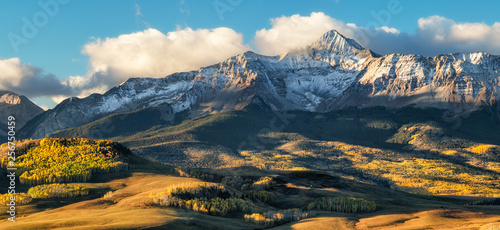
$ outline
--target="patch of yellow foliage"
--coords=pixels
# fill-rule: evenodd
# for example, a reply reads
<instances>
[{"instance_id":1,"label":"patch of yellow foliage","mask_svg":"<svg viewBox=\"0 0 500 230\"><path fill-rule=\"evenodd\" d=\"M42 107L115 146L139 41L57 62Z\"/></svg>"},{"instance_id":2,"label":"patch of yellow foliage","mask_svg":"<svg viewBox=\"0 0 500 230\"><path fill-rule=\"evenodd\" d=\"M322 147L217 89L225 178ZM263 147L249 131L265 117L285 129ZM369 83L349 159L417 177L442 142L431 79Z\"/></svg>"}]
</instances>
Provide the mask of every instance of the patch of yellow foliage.
<instances>
[{"instance_id":1,"label":"patch of yellow foliage","mask_svg":"<svg viewBox=\"0 0 500 230\"><path fill-rule=\"evenodd\" d=\"M447 155L454 155L458 152L455 150L445 150L441 152L442 154Z\"/></svg>"},{"instance_id":2,"label":"patch of yellow foliage","mask_svg":"<svg viewBox=\"0 0 500 230\"><path fill-rule=\"evenodd\" d=\"M439 160L417 159L407 160L403 162L393 162L385 160L374 160L366 164L358 164L357 167L371 173L393 181L396 186L401 189L410 192L439 195L479 195L494 196L500 193L500 189L495 187L496 179L488 175L482 175L469 171L464 167Z\"/></svg>"},{"instance_id":3,"label":"patch of yellow foliage","mask_svg":"<svg viewBox=\"0 0 500 230\"><path fill-rule=\"evenodd\" d=\"M478 144L480 145L476 145L467 149L467 151L478 154L483 154L488 153L488 151L492 148L498 147L496 145L484 144Z\"/></svg>"}]
</instances>

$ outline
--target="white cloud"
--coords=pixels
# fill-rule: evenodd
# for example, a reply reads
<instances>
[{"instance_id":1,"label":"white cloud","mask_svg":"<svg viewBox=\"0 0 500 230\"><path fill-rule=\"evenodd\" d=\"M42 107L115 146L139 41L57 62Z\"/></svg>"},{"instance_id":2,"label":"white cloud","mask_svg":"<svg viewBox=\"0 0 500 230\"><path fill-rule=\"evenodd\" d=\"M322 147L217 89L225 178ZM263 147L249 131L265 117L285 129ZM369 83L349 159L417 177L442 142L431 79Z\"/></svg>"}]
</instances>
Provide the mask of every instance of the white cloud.
<instances>
[{"instance_id":1,"label":"white cloud","mask_svg":"<svg viewBox=\"0 0 500 230\"><path fill-rule=\"evenodd\" d=\"M314 12L309 16L294 15L271 19L271 28L257 31L254 38L254 42L259 52L269 55L276 55L294 49L307 46L316 40L324 33L332 29L336 30L345 36L354 39L363 46L380 54L399 53L413 53L428 56L435 56L443 53L462 52L474 52L481 51L500 55L500 21L490 26L484 23L459 23L441 16L433 16L418 19L418 28L415 34L403 33L395 28L384 26L377 28L368 28L351 23L347 23L329 16L321 12Z\"/></svg>"},{"instance_id":2,"label":"white cloud","mask_svg":"<svg viewBox=\"0 0 500 230\"><path fill-rule=\"evenodd\" d=\"M437 16L430 16L432 17L424 18L420 18L418 21L418 32L420 36L425 37L429 40L435 40L433 41L439 40L443 40L445 39L449 29L454 23L452 20L443 17Z\"/></svg>"},{"instance_id":3,"label":"white cloud","mask_svg":"<svg viewBox=\"0 0 500 230\"><path fill-rule=\"evenodd\" d=\"M390 28L386 26L383 26L379 28L375 28L383 31L386 33L393 34L400 34L400 31L394 28Z\"/></svg>"},{"instance_id":4,"label":"white cloud","mask_svg":"<svg viewBox=\"0 0 500 230\"><path fill-rule=\"evenodd\" d=\"M262 29L256 32L254 39L255 44L260 53L271 55L277 55L295 49L304 47L314 42L325 33L333 29L348 37L356 39L362 45L367 45L370 39L366 39L366 35L362 34L368 31L372 34L376 33L378 34L383 33L395 35L400 34L399 30L385 26L380 28L370 29L359 27L352 23L346 23L326 15L322 12L314 12L309 16L293 15L289 17L285 16L277 18L271 19L272 28L268 29Z\"/></svg>"},{"instance_id":5,"label":"white cloud","mask_svg":"<svg viewBox=\"0 0 500 230\"><path fill-rule=\"evenodd\" d=\"M343 23L326 15L321 12L314 12L309 16L301 16L297 14L289 17L285 16L277 18L271 19L272 28L259 30L255 33L254 42L260 53L268 55L275 55L306 46L318 39L321 35L334 28L339 28Z\"/></svg>"},{"instance_id":6,"label":"white cloud","mask_svg":"<svg viewBox=\"0 0 500 230\"><path fill-rule=\"evenodd\" d=\"M97 39L85 45L81 53L89 56L91 71L87 77L73 77L68 80L70 85L86 86L87 90L105 85L111 87L124 81L131 77L163 77L176 72L195 70L203 66L213 64L250 49L249 47L243 44L243 35L231 29L222 27L214 29L202 29L194 30L190 28L181 29L165 34L155 29L149 29L139 32L121 35L115 38Z\"/></svg>"},{"instance_id":7,"label":"white cloud","mask_svg":"<svg viewBox=\"0 0 500 230\"><path fill-rule=\"evenodd\" d=\"M459 23L449 19L439 16L432 16L425 18L418 19L418 28L417 35L419 43L419 46L424 52L428 50L436 50L442 53L461 52L472 52L481 51L496 54L500 54L500 23L498 22L490 26L484 23L471 23L467 22L463 23Z\"/></svg>"},{"instance_id":8,"label":"white cloud","mask_svg":"<svg viewBox=\"0 0 500 230\"><path fill-rule=\"evenodd\" d=\"M70 76L65 79L61 80L51 74L44 73L42 69L22 62L19 58L5 59L0 59L0 89L10 90L31 98L43 97L52 99L56 104L70 96L84 97L94 93L102 93L131 77L155 77L160 78L176 72L195 70L203 66L214 64L250 49L247 45L243 45L243 35L231 29L222 27L214 29L202 29L194 30L190 28L180 29L165 34L155 29L149 29L139 32L121 35L113 38L95 39L84 46L82 53L89 56L90 71L84 76Z\"/></svg>"}]
</instances>

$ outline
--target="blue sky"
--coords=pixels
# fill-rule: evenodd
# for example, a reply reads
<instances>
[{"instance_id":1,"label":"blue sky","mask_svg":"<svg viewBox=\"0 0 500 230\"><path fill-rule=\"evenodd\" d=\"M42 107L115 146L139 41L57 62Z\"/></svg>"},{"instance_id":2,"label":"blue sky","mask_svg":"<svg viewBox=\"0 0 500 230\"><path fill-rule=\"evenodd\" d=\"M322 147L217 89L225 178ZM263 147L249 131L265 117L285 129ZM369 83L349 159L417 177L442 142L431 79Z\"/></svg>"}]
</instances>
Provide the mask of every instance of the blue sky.
<instances>
[{"instance_id":1,"label":"blue sky","mask_svg":"<svg viewBox=\"0 0 500 230\"><path fill-rule=\"evenodd\" d=\"M179 0L164 1L156 0L111 0L105 1L42 0L38 1L1 1L0 6L0 66L12 71L0 74L0 87L26 95L45 108L50 108L65 97L87 95L93 92L102 92L129 77L143 74L150 77L161 77L173 72L192 69L219 61L226 55L231 55L250 49L264 54L273 55L310 42L311 37L303 38L293 33L321 34L325 29L336 29L348 36L354 37L375 31L368 44L361 44L382 54L393 52L414 53L431 56L441 53L465 51L470 52L479 51L500 54L500 44L495 43L500 32L500 16L497 12L500 7L500 2L491 0L479 3L471 1L363 0L321 0L313 1L255 0L215 0L211 1ZM171 41L172 36L177 37L183 34L191 39L203 39L214 34L214 39L227 38L231 46L211 59L210 49L226 49L224 45L208 47L205 52L191 51L192 42L158 43L167 48L163 54L154 53L154 47L146 47L144 53L130 48L130 52L138 52L148 60L158 58L179 60L165 65L182 67L170 68L161 66L161 62L145 62L141 66L125 71L119 71L120 63L115 63L113 54L120 55L130 41L140 43L152 36L154 41L165 40ZM179 57L175 56L184 49L182 45L186 45L186 50L204 58L193 60L191 56ZM23 30L27 21L35 24L36 31L24 37ZM293 37L298 43L285 44L270 38L279 33L278 38L285 39ZM11 41L16 34L24 39L16 45ZM310 32L298 27L317 27ZM200 40L200 49L205 49L207 43ZM223 26L231 31L213 31ZM183 31L175 35L168 32ZM118 38L121 34L131 36ZM48 5L47 9L40 5ZM168 52L175 48L176 52Z\"/></svg>"}]
</instances>

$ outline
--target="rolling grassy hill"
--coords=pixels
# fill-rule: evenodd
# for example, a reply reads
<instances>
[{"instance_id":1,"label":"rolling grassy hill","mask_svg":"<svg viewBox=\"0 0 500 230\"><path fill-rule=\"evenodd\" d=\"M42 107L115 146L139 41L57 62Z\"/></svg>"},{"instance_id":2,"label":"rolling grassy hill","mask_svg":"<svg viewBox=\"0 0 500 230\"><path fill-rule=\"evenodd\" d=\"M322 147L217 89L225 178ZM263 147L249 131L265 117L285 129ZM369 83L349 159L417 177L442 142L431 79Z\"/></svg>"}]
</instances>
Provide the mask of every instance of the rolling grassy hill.
<instances>
[{"instance_id":1,"label":"rolling grassy hill","mask_svg":"<svg viewBox=\"0 0 500 230\"><path fill-rule=\"evenodd\" d=\"M67 184L88 189L88 193L73 197L53 198L34 198L29 204L16 206L17 218L15 224L7 220L6 205L1 211L0 229L139 229L263 229L271 226L246 222L242 213L238 211L221 217L183 208L156 205L151 196L188 183L200 183L204 181L222 186L236 196L265 210L277 212L292 209L307 210L312 202L317 202L324 198L351 197L363 199L376 204L376 210L372 212L348 213L319 210L313 210L315 215L310 218L273 226L277 229L309 229L313 226L319 229L329 229L333 226L346 229L399 229L409 227L432 228L476 228L500 225L500 215L496 206L474 205L463 205L475 201L487 199L478 197L438 196L408 193L361 181L356 178L322 170L273 170L248 166L205 169L179 168L145 159L132 153L125 153L130 158L128 171L112 171L94 175L86 182L71 182ZM39 144L47 141L31 140L19 145L26 149L25 154L38 149ZM20 184L16 192L27 192L32 185ZM66 143L70 146L79 139L67 141L57 138L60 143ZM6 185L5 176L2 175L1 186ZM100 143L88 140L82 143ZM484 151L481 147L474 150ZM122 148L119 152L128 152ZM106 154L100 157L106 158Z\"/></svg>"}]
</instances>

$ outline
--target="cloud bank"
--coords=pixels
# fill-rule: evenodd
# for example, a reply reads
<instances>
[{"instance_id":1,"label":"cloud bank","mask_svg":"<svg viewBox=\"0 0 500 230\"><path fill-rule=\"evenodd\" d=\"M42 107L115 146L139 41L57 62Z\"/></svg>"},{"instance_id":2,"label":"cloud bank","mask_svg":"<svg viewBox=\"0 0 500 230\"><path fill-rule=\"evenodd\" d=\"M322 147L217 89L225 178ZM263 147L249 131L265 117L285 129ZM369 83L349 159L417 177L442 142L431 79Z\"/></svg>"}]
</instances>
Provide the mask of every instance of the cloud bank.
<instances>
[{"instance_id":1,"label":"cloud bank","mask_svg":"<svg viewBox=\"0 0 500 230\"><path fill-rule=\"evenodd\" d=\"M165 34L155 29L150 29L130 34L121 35L115 38L98 39L86 44L81 52L89 56L91 70L87 77L73 77L71 85L77 85L82 87L86 85L87 89L104 86L112 87L132 77L163 77L176 72L195 70L203 66L213 64L250 49L249 47L243 44L243 35L238 33L231 29L222 27L214 29L202 29L194 30L190 28L181 29Z\"/></svg>"},{"instance_id":2,"label":"cloud bank","mask_svg":"<svg viewBox=\"0 0 500 230\"><path fill-rule=\"evenodd\" d=\"M347 23L324 14L323 12L314 12L309 16L293 15L289 17L284 16L270 20L272 28L268 29L263 29L259 30L255 33L254 42L259 52L268 55L278 55L288 51L305 47L315 41L325 33L333 29L347 37L354 39L363 46L370 45L382 36L398 36L400 33L398 29L386 27L368 29L363 27L359 27L351 23Z\"/></svg>"},{"instance_id":3,"label":"cloud bank","mask_svg":"<svg viewBox=\"0 0 500 230\"><path fill-rule=\"evenodd\" d=\"M412 53L427 56L434 56L445 53L462 52L475 52L480 51L495 54L500 54L500 21L490 26L484 23L461 23L439 16L432 16L419 19L416 32L411 34L401 32L395 28L384 26L376 28L367 28L333 18L321 12L313 12L310 16L292 15L271 19L271 28L258 30L255 34L254 42L259 52L269 55L277 55L287 51L307 46L316 40L324 33L332 29L336 30L345 36L354 39L363 46L380 54L401 53L407 54Z\"/></svg>"},{"instance_id":4,"label":"cloud bank","mask_svg":"<svg viewBox=\"0 0 500 230\"><path fill-rule=\"evenodd\" d=\"M277 18L271 19L272 28L259 30L255 33L254 42L259 52L266 55L275 55L283 53L293 49L298 49L310 44L327 32L335 28L337 31L346 31L344 23L328 16L321 12L314 12L309 16L301 16L297 14L289 17L285 16Z\"/></svg>"},{"instance_id":5,"label":"cloud bank","mask_svg":"<svg viewBox=\"0 0 500 230\"><path fill-rule=\"evenodd\" d=\"M8 59L0 59L0 89L5 90L13 91L19 94L31 97L62 95L70 95L74 90L52 74L47 74L40 68L28 64L22 63L19 58L12 58Z\"/></svg>"},{"instance_id":6,"label":"cloud bank","mask_svg":"<svg viewBox=\"0 0 500 230\"><path fill-rule=\"evenodd\" d=\"M85 97L93 93L103 93L110 88L117 85L131 77L151 77L160 78L176 72L195 70L201 67L213 64L243 52L250 50L249 46L243 44L243 35L229 28L222 27L213 29L200 29L194 30L190 28L180 29L165 34L155 29L149 29L134 33L121 35L114 38L96 39L86 44L82 49L82 53L88 56L90 69L85 76L70 76L63 80L59 79L51 74L45 74L42 69L31 65L22 63L19 58L5 59L0 59L0 88L13 91L31 98L42 97L48 97L57 103L68 97L73 96Z\"/></svg>"},{"instance_id":7,"label":"cloud bank","mask_svg":"<svg viewBox=\"0 0 500 230\"><path fill-rule=\"evenodd\" d=\"M418 29L417 33L418 41L416 42L423 51L432 54L458 52L475 52L480 51L495 54L500 54L500 22L497 22L490 26L484 23L458 23L450 19L439 16L431 16L426 18L422 18L418 20Z\"/></svg>"}]
</instances>

